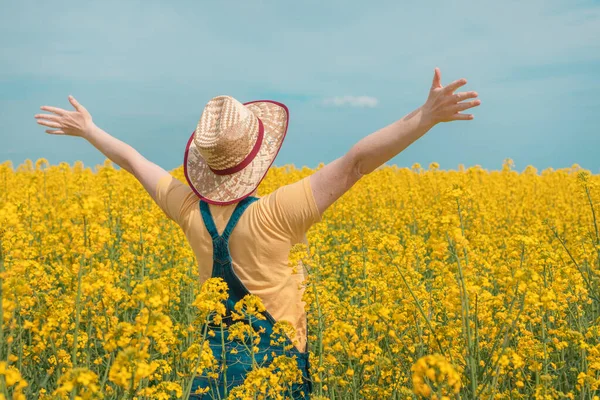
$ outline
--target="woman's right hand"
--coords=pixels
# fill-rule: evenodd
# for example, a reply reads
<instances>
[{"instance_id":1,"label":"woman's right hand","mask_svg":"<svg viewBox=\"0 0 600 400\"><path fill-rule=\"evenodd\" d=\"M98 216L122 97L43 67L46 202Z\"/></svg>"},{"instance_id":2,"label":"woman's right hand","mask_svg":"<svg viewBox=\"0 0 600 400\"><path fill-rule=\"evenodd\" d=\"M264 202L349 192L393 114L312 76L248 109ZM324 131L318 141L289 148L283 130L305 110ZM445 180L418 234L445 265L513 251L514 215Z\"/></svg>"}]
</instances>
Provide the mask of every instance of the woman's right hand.
<instances>
[{"instance_id":1,"label":"woman's right hand","mask_svg":"<svg viewBox=\"0 0 600 400\"><path fill-rule=\"evenodd\" d=\"M55 107L47 106L40 107L41 110L52 112L54 114L35 114L38 124L57 129L53 130L46 130L46 133L58 135L62 135L77 136L85 138L95 127L91 115L86 108L79 104L73 96L69 96L68 99L75 109L75 111L70 111Z\"/></svg>"},{"instance_id":2,"label":"woman's right hand","mask_svg":"<svg viewBox=\"0 0 600 400\"><path fill-rule=\"evenodd\" d=\"M470 108L475 107L481 104L481 100L476 100L465 102L460 102L466 99L477 97L479 95L475 91L452 93L457 89L467 83L466 79L460 79L455 81L444 87L441 84L441 73L439 68L435 68L434 76L432 86L429 93L428 99L422 107L424 117L431 126L441 122L446 122L458 120L471 120L475 117L471 114L463 114L459 112Z\"/></svg>"}]
</instances>

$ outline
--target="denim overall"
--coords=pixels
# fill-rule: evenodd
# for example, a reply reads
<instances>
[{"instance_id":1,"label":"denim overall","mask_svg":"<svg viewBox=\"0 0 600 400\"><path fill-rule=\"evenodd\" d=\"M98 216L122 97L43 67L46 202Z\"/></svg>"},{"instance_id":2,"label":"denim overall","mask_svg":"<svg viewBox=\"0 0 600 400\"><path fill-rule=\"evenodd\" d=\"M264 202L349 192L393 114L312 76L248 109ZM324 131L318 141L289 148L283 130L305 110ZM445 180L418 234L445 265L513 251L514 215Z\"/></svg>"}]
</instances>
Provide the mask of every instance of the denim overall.
<instances>
[{"instance_id":1,"label":"denim overall","mask_svg":"<svg viewBox=\"0 0 600 400\"><path fill-rule=\"evenodd\" d=\"M205 225L212 238L213 244L213 266L212 277L220 277L227 283L229 297L226 301L226 314L223 318L223 332L220 326L208 326L216 334L212 337L207 335L209 342L217 363L226 365L226 370L221 369L218 378L210 378L203 376L197 376L192 383L190 399L225 399L233 387L243 384L246 374L252 370L252 354L239 339L228 340L228 326L240 320L232 321L231 312L237 302L250 293L237 276L233 270L228 241L232 231L247 207L259 198L250 196L240 201L233 212L223 233L219 236L208 205L201 199L199 203L201 214ZM277 357L285 353L281 343L276 346L270 346L271 335L275 321L268 311L264 311L265 320L258 320L252 317L251 324L256 333L263 327L265 332L260 334L261 341L258 345L258 351L254 355L257 364L256 368L269 366L273 359L273 351ZM285 347L292 346L290 350L285 350L286 355L290 357L296 356L298 368L302 373L302 384L294 383L291 388L291 392L284 393L285 398L296 399L308 399L312 390L312 383L309 370L310 366L308 356L308 342L305 352L300 352L291 342L286 335ZM211 388L207 393L198 395L192 394L199 388ZM247 339L247 347L251 349L253 344ZM234 355L230 350L237 350ZM268 360L263 361L266 355Z\"/></svg>"}]
</instances>

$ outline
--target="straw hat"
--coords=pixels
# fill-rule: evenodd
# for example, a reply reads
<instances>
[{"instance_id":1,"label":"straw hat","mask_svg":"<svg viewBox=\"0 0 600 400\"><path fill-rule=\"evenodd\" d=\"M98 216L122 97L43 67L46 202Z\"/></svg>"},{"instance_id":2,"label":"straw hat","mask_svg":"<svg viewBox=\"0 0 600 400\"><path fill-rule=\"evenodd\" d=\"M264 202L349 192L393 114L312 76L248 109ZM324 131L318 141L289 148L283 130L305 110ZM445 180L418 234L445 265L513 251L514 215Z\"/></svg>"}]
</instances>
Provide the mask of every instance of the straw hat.
<instances>
[{"instance_id":1,"label":"straw hat","mask_svg":"<svg viewBox=\"0 0 600 400\"><path fill-rule=\"evenodd\" d=\"M249 196L259 185L278 154L286 134L289 118L288 108L284 104L268 100L254 101L242 104L231 96L217 96L210 100L205 107L195 130L189 138L184 155L184 174L192 190L203 200L212 204L225 205L235 203Z\"/></svg>"}]
</instances>

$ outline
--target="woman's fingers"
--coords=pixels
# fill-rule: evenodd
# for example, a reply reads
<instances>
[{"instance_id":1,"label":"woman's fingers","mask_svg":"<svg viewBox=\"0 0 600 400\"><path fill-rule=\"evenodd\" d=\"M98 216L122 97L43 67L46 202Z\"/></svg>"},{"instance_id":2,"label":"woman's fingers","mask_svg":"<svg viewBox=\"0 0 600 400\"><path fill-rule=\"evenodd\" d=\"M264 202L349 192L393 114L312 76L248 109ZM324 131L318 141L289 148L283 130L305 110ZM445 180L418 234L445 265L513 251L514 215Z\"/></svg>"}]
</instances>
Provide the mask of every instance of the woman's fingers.
<instances>
[{"instance_id":1,"label":"woman's fingers","mask_svg":"<svg viewBox=\"0 0 600 400\"><path fill-rule=\"evenodd\" d=\"M481 105L479 98L472 101L464 101L464 100L477 98L479 94L475 91L468 91L453 93L459 88L467 84L467 80L463 78L456 80L446 86L441 86L441 75L439 68L435 68L432 86L427 99L423 107L424 112L428 119L437 123L458 120L470 120L474 119L474 115L470 114L461 114L460 111L475 107Z\"/></svg>"},{"instance_id":2,"label":"woman's fingers","mask_svg":"<svg viewBox=\"0 0 600 400\"><path fill-rule=\"evenodd\" d=\"M470 98L474 98L478 96L477 92L473 91L469 92L462 92L452 95L452 99L454 103L457 103L466 99Z\"/></svg>"},{"instance_id":3,"label":"woman's fingers","mask_svg":"<svg viewBox=\"0 0 600 400\"><path fill-rule=\"evenodd\" d=\"M68 98L70 102L77 111L82 112L86 109L78 103L78 101L72 96L70 94Z\"/></svg>"},{"instance_id":4,"label":"woman's fingers","mask_svg":"<svg viewBox=\"0 0 600 400\"><path fill-rule=\"evenodd\" d=\"M61 135L65 135L66 133L64 131L60 130L47 130L44 132L51 134Z\"/></svg>"},{"instance_id":5,"label":"woman's fingers","mask_svg":"<svg viewBox=\"0 0 600 400\"><path fill-rule=\"evenodd\" d=\"M57 121L62 117L57 115L51 114L36 114L35 117L37 119Z\"/></svg>"},{"instance_id":6,"label":"woman's fingers","mask_svg":"<svg viewBox=\"0 0 600 400\"><path fill-rule=\"evenodd\" d=\"M454 113L451 120L471 120L475 117L474 116L473 114L466 114L456 113L455 115Z\"/></svg>"},{"instance_id":7,"label":"woman's fingers","mask_svg":"<svg viewBox=\"0 0 600 400\"><path fill-rule=\"evenodd\" d=\"M87 109L78 102L73 96L69 95L68 98L75 111L66 110L61 108L49 106L43 106L39 109L53 113L54 114L35 114L37 124L56 129L49 129L45 131L47 134L77 136L83 136L88 130L93 128L94 126L91 116Z\"/></svg>"},{"instance_id":8,"label":"woman's fingers","mask_svg":"<svg viewBox=\"0 0 600 400\"><path fill-rule=\"evenodd\" d=\"M462 78L453 82L446 86L442 89L446 94L450 94L451 93L458 88L466 84L467 83L466 79Z\"/></svg>"},{"instance_id":9,"label":"woman's fingers","mask_svg":"<svg viewBox=\"0 0 600 400\"><path fill-rule=\"evenodd\" d=\"M41 120L38 119L37 122L38 124L50 127L57 128L61 128L61 125L57 122Z\"/></svg>"},{"instance_id":10,"label":"woman's fingers","mask_svg":"<svg viewBox=\"0 0 600 400\"><path fill-rule=\"evenodd\" d=\"M52 112L58 115L64 115L69 111L55 107L47 106L43 106L39 108L42 109L42 110Z\"/></svg>"},{"instance_id":11,"label":"woman's fingers","mask_svg":"<svg viewBox=\"0 0 600 400\"><path fill-rule=\"evenodd\" d=\"M60 118L61 120L62 116L51 114L36 114L35 117L38 123L38 124L42 125L56 128L60 128L61 127L60 122ZM55 133L55 131L50 132L49 130L46 130L46 132L51 133Z\"/></svg>"},{"instance_id":12,"label":"woman's fingers","mask_svg":"<svg viewBox=\"0 0 600 400\"><path fill-rule=\"evenodd\" d=\"M434 75L432 83L432 89L442 87L441 82L441 73L439 69L439 68L436 67L434 70Z\"/></svg>"},{"instance_id":13,"label":"woman's fingers","mask_svg":"<svg viewBox=\"0 0 600 400\"><path fill-rule=\"evenodd\" d=\"M451 109L452 111L456 112L460 111L477 106L481 104L481 102L478 98L478 100L468 101L470 102L465 102L454 105Z\"/></svg>"}]
</instances>

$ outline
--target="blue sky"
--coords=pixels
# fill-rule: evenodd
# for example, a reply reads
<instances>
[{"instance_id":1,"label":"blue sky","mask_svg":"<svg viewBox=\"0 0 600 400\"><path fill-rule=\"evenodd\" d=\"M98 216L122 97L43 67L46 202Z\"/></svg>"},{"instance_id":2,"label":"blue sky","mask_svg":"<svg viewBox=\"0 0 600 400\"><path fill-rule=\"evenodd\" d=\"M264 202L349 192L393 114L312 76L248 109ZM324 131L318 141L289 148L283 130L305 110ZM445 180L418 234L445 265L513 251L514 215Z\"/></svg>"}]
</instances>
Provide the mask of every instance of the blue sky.
<instances>
[{"instance_id":1,"label":"blue sky","mask_svg":"<svg viewBox=\"0 0 600 400\"><path fill-rule=\"evenodd\" d=\"M11 159L16 166L26 159L46 158L52 163L81 161L91 166L101 163L105 157L81 138L50 136L33 119L42 104L72 109L66 97L71 93L92 113L95 123L167 170L181 165L186 141L196 125L207 100L226 93L243 102L258 99L272 99L286 103L290 109L290 129L274 165L317 166L319 162L330 162L347 152L359 139L411 112L425 102L436 66L441 68L443 86L463 76L469 82L459 90L476 90L483 104L473 110L475 120L439 124L388 163L406 167L418 162L425 166L436 160L443 169L456 169L459 164L499 170L505 157L514 159L518 171L531 164L539 169L568 167L575 163L595 173L600 172L600 135L598 120L600 113L600 1L563 0L418 2L392 1L254 1L250 2L164 1L41 2L21 0L17 2L3 1L0 23L0 162Z\"/></svg>"}]
</instances>

